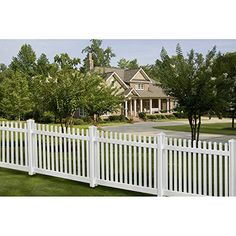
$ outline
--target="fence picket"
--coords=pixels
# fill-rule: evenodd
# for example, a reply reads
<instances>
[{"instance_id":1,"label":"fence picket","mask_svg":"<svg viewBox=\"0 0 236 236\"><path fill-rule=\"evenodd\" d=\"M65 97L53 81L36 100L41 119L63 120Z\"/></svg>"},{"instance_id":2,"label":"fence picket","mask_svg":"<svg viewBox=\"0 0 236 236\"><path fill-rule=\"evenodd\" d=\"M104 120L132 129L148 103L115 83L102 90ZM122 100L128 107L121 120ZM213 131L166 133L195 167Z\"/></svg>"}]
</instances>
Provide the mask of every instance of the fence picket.
<instances>
[{"instance_id":1,"label":"fence picket","mask_svg":"<svg viewBox=\"0 0 236 236\"><path fill-rule=\"evenodd\" d=\"M188 193L192 193L192 153L190 152L188 152ZM189 147L193 146L191 144L191 140L188 140L188 147Z\"/></svg>"},{"instance_id":2,"label":"fence picket","mask_svg":"<svg viewBox=\"0 0 236 236\"><path fill-rule=\"evenodd\" d=\"M212 196L212 155L210 154L208 154L208 195L211 196ZM210 142L208 142L208 149L211 150L212 150L212 143Z\"/></svg>"}]
</instances>

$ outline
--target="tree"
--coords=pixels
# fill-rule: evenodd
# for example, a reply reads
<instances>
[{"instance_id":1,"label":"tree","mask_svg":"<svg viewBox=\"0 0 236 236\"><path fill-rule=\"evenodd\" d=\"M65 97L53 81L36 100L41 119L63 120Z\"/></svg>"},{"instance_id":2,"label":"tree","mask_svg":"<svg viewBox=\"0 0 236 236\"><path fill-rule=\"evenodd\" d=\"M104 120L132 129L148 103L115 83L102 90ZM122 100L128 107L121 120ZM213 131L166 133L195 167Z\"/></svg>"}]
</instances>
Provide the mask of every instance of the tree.
<instances>
[{"instance_id":1,"label":"tree","mask_svg":"<svg viewBox=\"0 0 236 236\"><path fill-rule=\"evenodd\" d=\"M86 94L85 85L85 81L83 76L80 72L72 70L60 70L52 77L45 77L41 76L35 77L33 82L35 87L38 91L37 96L40 100L38 105L41 105L40 110L49 111L53 113L55 117L59 119L62 126L63 124L67 127L72 124L73 119L74 115L78 108L84 105L85 101L85 92Z\"/></svg>"},{"instance_id":2,"label":"tree","mask_svg":"<svg viewBox=\"0 0 236 236\"><path fill-rule=\"evenodd\" d=\"M94 64L94 66L109 67L110 67L110 64L111 58L115 57L115 55L113 52L111 47L108 47L105 49L102 48L102 40L99 40L94 39L90 40L91 44L83 49L82 52L82 53L86 53L86 56L84 60L83 61L83 66L81 67L81 71L85 72L89 70L89 60L88 62L89 53L91 53Z\"/></svg>"},{"instance_id":3,"label":"tree","mask_svg":"<svg viewBox=\"0 0 236 236\"><path fill-rule=\"evenodd\" d=\"M1 63L0 64L0 73L6 70L7 68L7 66L5 64Z\"/></svg>"},{"instance_id":4,"label":"tree","mask_svg":"<svg viewBox=\"0 0 236 236\"><path fill-rule=\"evenodd\" d=\"M58 65L57 67L56 63L50 63L46 55L45 54L41 54L39 58L37 59L36 66L36 74L38 75L42 75L46 77L50 75L53 75L58 69Z\"/></svg>"},{"instance_id":5,"label":"tree","mask_svg":"<svg viewBox=\"0 0 236 236\"><path fill-rule=\"evenodd\" d=\"M24 115L31 111L33 105L31 100L31 96L28 84L27 78L22 73L18 72L13 72L12 75L4 79L3 81L0 85L0 103L1 109L6 118L11 118L16 119L17 117L20 121L24 116Z\"/></svg>"},{"instance_id":6,"label":"tree","mask_svg":"<svg viewBox=\"0 0 236 236\"><path fill-rule=\"evenodd\" d=\"M13 57L12 61L9 66L13 71L19 71L23 73L27 78L27 79L31 79L34 75L35 77L36 65L36 54L33 50L30 44L24 44L21 48L17 55L17 57Z\"/></svg>"},{"instance_id":7,"label":"tree","mask_svg":"<svg viewBox=\"0 0 236 236\"><path fill-rule=\"evenodd\" d=\"M217 78L218 83L217 90L219 94L220 92L221 101L221 105L219 110L217 110L217 114L221 116L225 114L230 116L232 119L232 128L234 128L234 122L236 114L236 52L233 53L219 54L214 64L213 71L214 76Z\"/></svg>"},{"instance_id":8,"label":"tree","mask_svg":"<svg viewBox=\"0 0 236 236\"><path fill-rule=\"evenodd\" d=\"M59 69L64 70L75 69L76 71L78 64L80 64L80 59L78 58L70 58L70 56L66 53L61 53L63 54L57 55L54 57L54 62L58 65Z\"/></svg>"},{"instance_id":9,"label":"tree","mask_svg":"<svg viewBox=\"0 0 236 236\"><path fill-rule=\"evenodd\" d=\"M108 112L112 113L113 112L117 111L117 110L120 106L123 100L123 98L116 88L113 88L109 86L105 83L103 78L96 74L87 74L86 77L86 92L87 90L86 97L86 102L84 107L89 116L96 122L97 122L100 116L105 114Z\"/></svg>"},{"instance_id":10,"label":"tree","mask_svg":"<svg viewBox=\"0 0 236 236\"><path fill-rule=\"evenodd\" d=\"M217 99L215 87L215 81L212 77L212 68L216 53L216 48L214 47L204 58L202 54L195 53L193 49L189 52L186 58L185 58L179 45L177 45L176 52L176 56L169 57L164 47L161 52L161 60L157 60L159 75L162 86L167 94L173 97L177 100L179 110L187 114L188 119L191 130L191 136L192 140L199 141L199 134L201 123L201 117L213 108L217 106Z\"/></svg>"},{"instance_id":11,"label":"tree","mask_svg":"<svg viewBox=\"0 0 236 236\"><path fill-rule=\"evenodd\" d=\"M139 63L138 65L137 59L129 60L124 59L126 58L121 58L118 62L118 67L122 69L138 69L139 67Z\"/></svg>"}]
</instances>

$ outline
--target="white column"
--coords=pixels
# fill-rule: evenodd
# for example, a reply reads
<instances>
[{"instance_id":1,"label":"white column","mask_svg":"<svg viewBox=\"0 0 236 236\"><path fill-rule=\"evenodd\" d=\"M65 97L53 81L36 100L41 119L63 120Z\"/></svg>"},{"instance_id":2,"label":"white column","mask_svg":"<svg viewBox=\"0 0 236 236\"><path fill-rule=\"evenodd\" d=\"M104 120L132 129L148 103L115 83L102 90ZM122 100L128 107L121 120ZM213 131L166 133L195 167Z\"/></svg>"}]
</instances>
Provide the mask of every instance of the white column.
<instances>
[{"instance_id":1,"label":"white column","mask_svg":"<svg viewBox=\"0 0 236 236\"><path fill-rule=\"evenodd\" d=\"M158 103L159 113L161 110L161 99L158 99Z\"/></svg>"},{"instance_id":2,"label":"white column","mask_svg":"<svg viewBox=\"0 0 236 236\"><path fill-rule=\"evenodd\" d=\"M150 109L150 114L152 114L152 99L150 99L149 102L149 107L150 105L149 111Z\"/></svg>"},{"instance_id":3,"label":"white column","mask_svg":"<svg viewBox=\"0 0 236 236\"><path fill-rule=\"evenodd\" d=\"M128 103L126 99L125 104L125 117L129 116L128 115L127 113L128 109L127 104L128 106L127 102Z\"/></svg>"},{"instance_id":4,"label":"white column","mask_svg":"<svg viewBox=\"0 0 236 236\"><path fill-rule=\"evenodd\" d=\"M129 101L130 105L130 114L132 117L132 100Z\"/></svg>"},{"instance_id":5,"label":"white column","mask_svg":"<svg viewBox=\"0 0 236 236\"><path fill-rule=\"evenodd\" d=\"M143 112L143 101L144 100L140 99L140 112Z\"/></svg>"},{"instance_id":6,"label":"white column","mask_svg":"<svg viewBox=\"0 0 236 236\"><path fill-rule=\"evenodd\" d=\"M137 103L135 98L134 101L134 116L138 115L136 114L137 112Z\"/></svg>"},{"instance_id":7,"label":"white column","mask_svg":"<svg viewBox=\"0 0 236 236\"><path fill-rule=\"evenodd\" d=\"M167 113L171 112L170 111L170 101L171 100L167 99Z\"/></svg>"}]
</instances>

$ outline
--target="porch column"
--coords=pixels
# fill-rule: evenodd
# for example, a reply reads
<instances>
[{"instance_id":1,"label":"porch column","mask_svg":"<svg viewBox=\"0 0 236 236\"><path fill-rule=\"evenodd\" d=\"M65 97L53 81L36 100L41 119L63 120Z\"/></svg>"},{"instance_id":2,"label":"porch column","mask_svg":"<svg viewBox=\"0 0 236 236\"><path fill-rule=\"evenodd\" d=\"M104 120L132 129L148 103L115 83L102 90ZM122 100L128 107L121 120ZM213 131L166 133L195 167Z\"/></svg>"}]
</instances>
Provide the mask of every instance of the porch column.
<instances>
[{"instance_id":1,"label":"porch column","mask_svg":"<svg viewBox=\"0 0 236 236\"><path fill-rule=\"evenodd\" d=\"M127 110L128 112L128 109L127 104L128 106L127 102L128 103L126 99L125 104L125 117L129 116L128 115Z\"/></svg>"},{"instance_id":2,"label":"porch column","mask_svg":"<svg viewBox=\"0 0 236 236\"><path fill-rule=\"evenodd\" d=\"M140 112L143 112L143 101L144 100L140 99Z\"/></svg>"},{"instance_id":3,"label":"porch column","mask_svg":"<svg viewBox=\"0 0 236 236\"><path fill-rule=\"evenodd\" d=\"M167 99L167 113L171 112L170 111L170 101L171 100Z\"/></svg>"},{"instance_id":4,"label":"porch column","mask_svg":"<svg viewBox=\"0 0 236 236\"><path fill-rule=\"evenodd\" d=\"M137 106L136 99L134 99L134 115L136 118L137 113L136 115L137 111Z\"/></svg>"},{"instance_id":5,"label":"porch column","mask_svg":"<svg viewBox=\"0 0 236 236\"><path fill-rule=\"evenodd\" d=\"M158 99L158 103L159 113L162 109L161 108L161 99Z\"/></svg>"},{"instance_id":6,"label":"porch column","mask_svg":"<svg viewBox=\"0 0 236 236\"><path fill-rule=\"evenodd\" d=\"M152 114L152 99L150 99L149 102L149 106L150 114Z\"/></svg>"},{"instance_id":7,"label":"porch column","mask_svg":"<svg viewBox=\"0 0 236 236\"><path fill-rule=\"evenodd\" d=\"M130 114L132 117L132 100L129 101L130 105Z\"/></svg>"}]
</instances>

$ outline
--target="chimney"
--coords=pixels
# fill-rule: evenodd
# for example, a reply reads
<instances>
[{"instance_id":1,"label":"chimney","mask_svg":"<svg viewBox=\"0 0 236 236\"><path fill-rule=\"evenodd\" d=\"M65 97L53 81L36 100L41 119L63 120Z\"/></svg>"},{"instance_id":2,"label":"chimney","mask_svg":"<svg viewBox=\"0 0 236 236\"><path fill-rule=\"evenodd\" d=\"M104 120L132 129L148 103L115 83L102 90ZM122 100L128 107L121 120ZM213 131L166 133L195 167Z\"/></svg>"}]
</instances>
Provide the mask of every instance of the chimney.
<instances>
[{"instance_id":1,"label":"chimney","mask_svg":"<svg viewBox=\"0 0 236 236\"><path fill-rule=\"evenodd\" d=\"M88 56L89 69L90 71L94 69L94 62L92 58L92 53L89 53Z\"/></svg>"}]
</instances>

